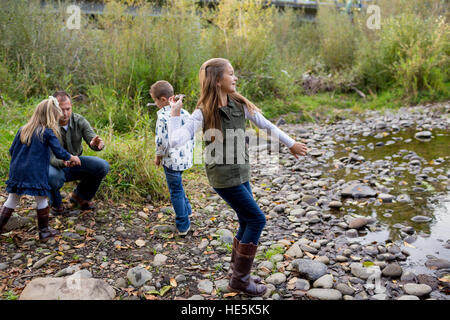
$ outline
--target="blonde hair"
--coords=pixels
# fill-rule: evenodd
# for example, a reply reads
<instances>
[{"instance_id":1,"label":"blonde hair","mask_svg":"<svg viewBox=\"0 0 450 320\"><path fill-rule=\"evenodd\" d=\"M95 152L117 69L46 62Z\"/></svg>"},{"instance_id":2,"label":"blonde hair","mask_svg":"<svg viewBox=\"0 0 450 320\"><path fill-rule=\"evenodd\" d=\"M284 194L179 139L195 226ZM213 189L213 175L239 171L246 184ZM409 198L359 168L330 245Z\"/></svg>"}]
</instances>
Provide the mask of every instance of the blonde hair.
<instances>
[{"instance_id":1,"label":"blonde hair","mask_svg":"<svg viewBox=\"0 0 450 320\"><path fill-rule=\"evenodd\" d=\"M222 78L225 71L226 66L231 64L227 59L221 58L213 58L203 63L200 69L199 76L201 91L200 97L197 103L197 108L201 109L203 114L204 120L203 130L205 131L212 128L221 130L220 117L219 118L220 90L218 83ZM246 105L249 112L253 114L260 111L253 103L237 92L235 92L227 95L233 100L239 103Z\"/></svg>"},{"instance_id":2,"label":"blonde hair","mask_svg":"<svg viewBox=\"0 0 450 320\"><path fill-rule=\"evenodd\" d=\"M62 111L59 106L55 103L53 99L46 99L38 104L31 118L26 125L22 128L20 136L20 141L24 144L30 145L31 143L33 134L36 133L39 137L42 142L43 140L43 135L46 128L48 128L52 130L56 136L60 139L61 137L59 129L59 118L63 115Z\"/></svg>"}]
</instances>

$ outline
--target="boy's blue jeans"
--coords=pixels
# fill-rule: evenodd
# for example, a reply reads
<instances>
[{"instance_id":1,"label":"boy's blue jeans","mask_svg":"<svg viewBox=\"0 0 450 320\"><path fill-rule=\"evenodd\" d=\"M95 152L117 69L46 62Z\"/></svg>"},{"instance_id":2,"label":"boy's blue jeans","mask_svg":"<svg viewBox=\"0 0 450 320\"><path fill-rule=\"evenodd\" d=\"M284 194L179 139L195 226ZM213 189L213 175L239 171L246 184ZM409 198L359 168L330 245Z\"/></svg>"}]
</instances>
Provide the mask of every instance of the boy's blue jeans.
<instances>
[{"instance_id":1,"label":"boy's blue jeans","mask_svg":"<svg viewBox=\"0 0 450 320\"><path fill-rule=\"evenodd\" d=\"M253 197L249 182L247 182L237 186L228 188L214 188L217 193L236 211L239 221L240 226L236 235L236 238L242 243L253 243L254 245L258 245L259 239L266 222L266 219L264 214L259 207Z\"/></svg>"},{"instance_id":2,"label":"boy's blue jeans","mask_svg":"<svg viewBox=\"0 0 450 320\"><path fill-rule=\"evenodd\" d=\"M165 173L167 183L169 189L171 202L176 214L176 227L180 232L184 232L188 229L190 225L190 221L189 216L192 211L191 206L188 199L185 194L182 183L182 175L183 171L175 171L163 166Z\"/></svg>"}]
</instances>

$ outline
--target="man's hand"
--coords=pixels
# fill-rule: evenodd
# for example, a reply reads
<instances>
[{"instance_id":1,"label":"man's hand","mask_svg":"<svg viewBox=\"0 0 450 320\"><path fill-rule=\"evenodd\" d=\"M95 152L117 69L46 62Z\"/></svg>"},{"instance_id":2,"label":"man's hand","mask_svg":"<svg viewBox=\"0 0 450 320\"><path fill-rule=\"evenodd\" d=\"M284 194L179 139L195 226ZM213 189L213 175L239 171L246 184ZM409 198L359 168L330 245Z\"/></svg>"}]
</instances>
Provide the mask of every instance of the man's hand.
<instances>
[{"instance_id":1,"label":"man's hand","mask_svg":"<svg viewBox=\"0 0 450 320\"><path fill-rule=\"evenodd\" d=\"M78 156L73 156L73 154L69 160L64 162L67 165L65 166L71 167L81 165L81 161Z\"/></svg>"},{"instance_id":2,"label":"man's hand","mask_svg":"<svg viewBox=\"0 0 450 320\"><path fill-rule=\"evenodd\" d=\"M155 156L155 164L156 166L160 166L161 165L161 161L162 157L160 156Z\"/></svg>"},{"instance_id":3,"label":"man's hand","mask_svg":"<svg viewBox=\"0 0 450 320\"><path fill-rule=\"evenodd\" d=\"M96 147L100 150L102 150L104 147L104 143L102 139L97 135L91 140L90 145L92 147Z\"/></svg>"},{"instance_id":4,"label":"man's hand","mask_svg":"<svg viewBox=\"0 0 450 320\"><path fill-rule=\"evenodd\" d=\"M294 157L298 159L298 155L305 156L308 151L308 149L305 144L296 142L293 146L289 149L290 151L294 156Z\"/></svg>"}]
</instances>

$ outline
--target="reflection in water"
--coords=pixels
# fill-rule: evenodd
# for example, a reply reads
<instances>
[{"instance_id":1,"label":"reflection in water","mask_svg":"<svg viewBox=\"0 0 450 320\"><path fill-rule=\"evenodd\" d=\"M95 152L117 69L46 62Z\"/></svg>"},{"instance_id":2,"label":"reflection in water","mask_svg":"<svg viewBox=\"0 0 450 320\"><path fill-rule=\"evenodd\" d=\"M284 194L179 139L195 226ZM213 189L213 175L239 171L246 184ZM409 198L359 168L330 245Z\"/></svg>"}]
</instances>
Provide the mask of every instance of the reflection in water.
<instances>
[{"instance_id":1,"label":"reflection in water","mask_svg":"<svg viewBox=\"0 0 450 320\"><path fill-rule=\"evenodd\" d=\"M376 232L369 232L366 236L359 238L362 242L367 243L374 241L381 242L389 239L393 241L401 240L400 231L401 227L413 227L418 237L411 245L415 247L407 247L411 254L411 259L418 267L423 266L427 255L431 255L450 260L450 250L444 247L450 236L450 196L448 182L448 177L450 173L450 155L449 151L450 141L449 132L433 130L433 138L428 141L420 141L414 138L415 130L409 130L391 134L381 134L377 137L361 137L351 142L340 141L336 148L336 155L329 160L328 168L323 168L328 175L336 180L362 180L367 183L374 183L377 189L395 196L401 196L401 201L396 201L392 203L383 203L376 199L349 199L345 201L345 214L354 213L362 215L375 217L383 224L384 230ZM414 222L410 219L418 215L432 218L431 222ZM342 159L346 166L336 166L336 159ZM358 160L362 155L363 161ZM345 161L351 158L354 161Z\"/></svg>"}]
</instances>

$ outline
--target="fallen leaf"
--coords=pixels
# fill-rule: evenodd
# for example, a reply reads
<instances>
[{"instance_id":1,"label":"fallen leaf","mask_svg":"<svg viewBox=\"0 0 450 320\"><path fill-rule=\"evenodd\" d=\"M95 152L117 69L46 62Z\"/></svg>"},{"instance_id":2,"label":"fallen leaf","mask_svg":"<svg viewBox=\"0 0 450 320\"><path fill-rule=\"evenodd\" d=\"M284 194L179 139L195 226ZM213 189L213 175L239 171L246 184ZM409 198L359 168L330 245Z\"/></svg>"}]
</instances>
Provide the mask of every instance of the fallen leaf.
<instances>
[{"instance_id":1,"label":"fallen leaf","mask_svg":"<svg viewBox=\"0 0 450 320\"><path fill-rule=\"evenodd\" d=\"M416 248L416 247L412 245L405 241L404 240L404 245L408 247L415 248Z\"/></svg>"},{"instance_id":2,"label":"fallen leaf","mask_svg":"<svg viewBox=\"0 0 450 320\"><path fill-rule=\"evenodd\" d=\"M177 287L177 283L175 279L174 278L170 278L170 282L171 286L176 287Z\"/></svg>"},{"instance_id":3,"label":"fallen leaf","mask_svg":"<svg viewBox=\"0 0 450 320\"><path fill-rule=\"evenodd\" d=\"M312 259L316 258L315 257L314 255L310 253L305 251L304 253L309 257Z\"/></svg>"},{"instance_id":4,"label":"fallen leaf","mask_svg":"<svg viewBox=\"0 0 450 320\"><path fill-rule=\"evenodd\" d=\"M145 299L150 300L159 300L159 298L154 295L148 294L149 295L144 294Z\"/></svg>"},{"instance_id":5,"label":"fallen leaf","mask_svg":"<svg viewBox=\"0 0 450 320\"><path fill-rule=\"evenodd\" d=\"M161 289L159 293L161 297L165 295L172 287L171 285L166 285L168 286L165 286Z\"/></svg>"},{"instance_id":6,"label":"fallen leaf","mask_svg":"<svg viewBox=\"0 0 450 320\"><path fill-rule=\"evenodd\" d=\"M85 247L85 243L82 243L76 246L73 247L77 249Z\"/></svg>"},{"instance_id":7,"label":"fallen leaf","mask_svg":"<svg viewBox=\"0 0 450 320\"><path fill-rule=\"evenodd\" d=\"M228 293L224 294L223 298L224 296L224 298L229 297L233 297L237 295L239 293L235 292L230 292L232 293Z\"/></svg>"}]
</instances>

